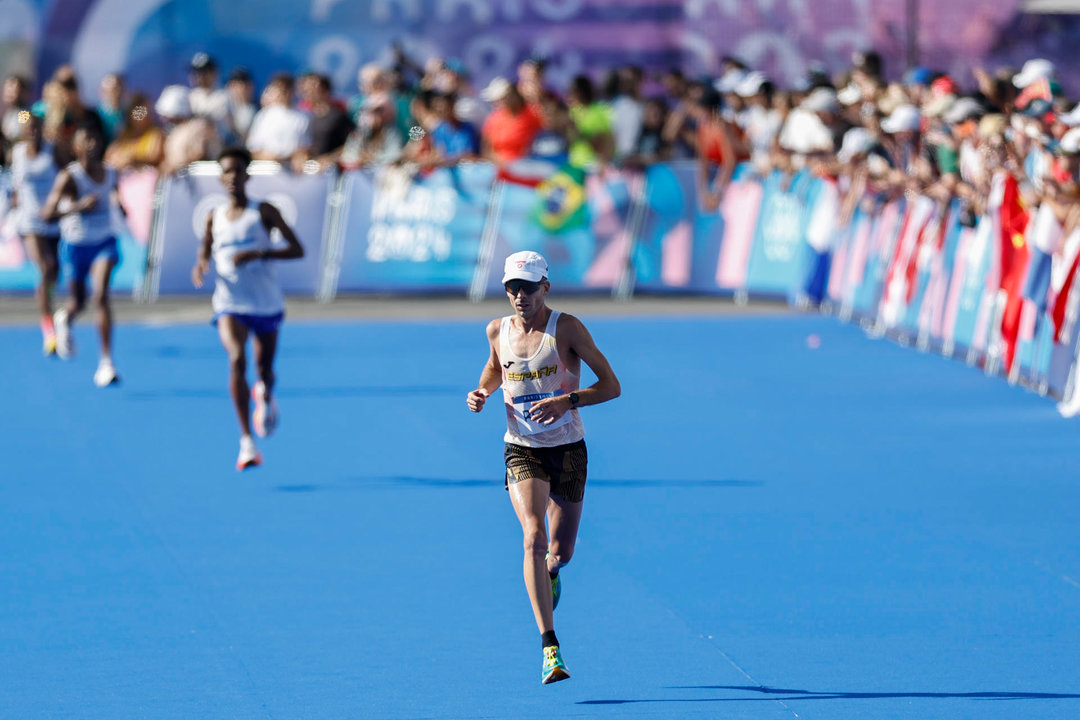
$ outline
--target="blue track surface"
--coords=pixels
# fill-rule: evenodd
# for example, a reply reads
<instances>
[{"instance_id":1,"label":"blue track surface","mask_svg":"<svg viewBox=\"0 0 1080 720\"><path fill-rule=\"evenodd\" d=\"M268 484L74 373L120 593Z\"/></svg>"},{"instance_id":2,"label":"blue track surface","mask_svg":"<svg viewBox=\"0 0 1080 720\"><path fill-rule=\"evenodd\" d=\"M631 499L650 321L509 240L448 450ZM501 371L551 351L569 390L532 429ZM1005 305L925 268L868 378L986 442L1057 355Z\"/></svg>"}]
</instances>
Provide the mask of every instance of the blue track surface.
<instances>
[{"instance_id":1,"label":"blue track surface","mask_svg":"<svg viewBox=\"0 0 1080 720\"><path fill-rule=\"evenodd\" d=\"M1080 713L1079 428L1057 417L1052 404L953 362L869 339L832 319L812 316L721 319L584 319L623 381L622 399L583 411L590 445L590 479L578 553L565 572L556 625L573 679L553 686L539 685L539 642L521 578L520 531L501 483L503 414L497 406L472 416L463 403L486 356L482 322L286 324L278 362L281 431L261 444L266 466L240 475L233 470L238 434L225 391L225 356L210 326L119 327L115 354L124 385L103 391L91 385L96 345L88 322L77 328L81 355L69 363L41 359L37 328L1 328L0 509L0 718L687 718L1076 718Z\"/></svg>"}]
</instances>

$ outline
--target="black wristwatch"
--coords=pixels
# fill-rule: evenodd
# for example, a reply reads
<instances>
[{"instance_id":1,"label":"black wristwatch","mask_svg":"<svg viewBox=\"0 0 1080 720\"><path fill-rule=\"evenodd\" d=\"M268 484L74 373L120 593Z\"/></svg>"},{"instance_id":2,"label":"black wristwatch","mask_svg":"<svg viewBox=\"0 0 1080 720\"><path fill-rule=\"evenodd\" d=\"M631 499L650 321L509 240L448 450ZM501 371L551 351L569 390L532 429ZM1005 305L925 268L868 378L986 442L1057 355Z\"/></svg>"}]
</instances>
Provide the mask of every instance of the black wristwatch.
<instances>
[{"instance_id":1,"label":"black wristwatch","mask_svg":"<svg viewBox=\"0 0 1080 720\"><path fill-rule=\"evenodd\" d=\"M579 395L575 392L570 392L569 395L569 399L571 403L571 408L576 408L578 405L580 400Z\"/></svg>"}]
</instances>

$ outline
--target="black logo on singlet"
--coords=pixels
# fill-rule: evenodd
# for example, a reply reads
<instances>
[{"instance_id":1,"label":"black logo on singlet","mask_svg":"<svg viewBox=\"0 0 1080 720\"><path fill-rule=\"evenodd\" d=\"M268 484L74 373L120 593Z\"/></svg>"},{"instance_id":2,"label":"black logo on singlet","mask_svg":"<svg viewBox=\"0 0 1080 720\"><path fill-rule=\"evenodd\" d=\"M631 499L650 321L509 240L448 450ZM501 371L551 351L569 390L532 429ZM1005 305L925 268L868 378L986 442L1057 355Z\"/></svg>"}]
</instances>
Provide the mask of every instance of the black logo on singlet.
<instances>
[{"instance_id":1,"label":"black logo on singlet","mask_svg":"<svg viewBox=\"0 0 1080 720\"><path fill-rule=\"evenodd\" d=\"M508 362L503 364L504 369L505 368L509 368L512 365L514 361L508 361Z\"/></svg>"}]
</instances>

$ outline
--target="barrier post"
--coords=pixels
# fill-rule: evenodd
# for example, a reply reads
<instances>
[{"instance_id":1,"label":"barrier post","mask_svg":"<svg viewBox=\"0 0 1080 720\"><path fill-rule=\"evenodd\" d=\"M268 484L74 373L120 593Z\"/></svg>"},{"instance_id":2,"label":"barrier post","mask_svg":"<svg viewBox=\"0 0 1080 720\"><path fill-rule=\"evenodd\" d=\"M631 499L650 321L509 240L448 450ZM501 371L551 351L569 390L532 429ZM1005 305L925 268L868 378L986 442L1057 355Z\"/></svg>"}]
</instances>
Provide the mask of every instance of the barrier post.
<instances>
[{"instance_id":1,"label":"barrier post","mask_svg":"<svg viewBox=\"0 0 1080 720\"><path fill-rule=\"evenodd\" d=\"M344 244L343 217L347 186L351 186L351 175L347 178L345 173L338 172L334 187L328 195L325 214L321 279L316 294L316 301L323 304L332 302L336 295Z\"/></svg>"},{"instance_id":2,"label":"barrier post","mask_svg":"<svg viewBox=\"0 0 1080 720\"><path fill-rule=\"evenodd\" d=\"M623 302L629 301L633 294L636 281L636 274L634 264L634 256L647 205L649 184L647 174L643 174L640 183L635 183L637 190L634 195L625 231L627 238L620 277L613 287L612 295L615 300Z\"/></svg>"},{"instance_id":3,"label":"barrier post","mask_svg":"<svg viewBox=\"0 0 1080 720\"><path fill-rule=\"evenodd\" d=\"M468 293L469 301L476 303L482 301L486 295L487 280L493 258L501 213L504 190L504 181L496 180L492 186L489 197L488 207L482 232L476 267Z\"/></svg>"}]
</instances>

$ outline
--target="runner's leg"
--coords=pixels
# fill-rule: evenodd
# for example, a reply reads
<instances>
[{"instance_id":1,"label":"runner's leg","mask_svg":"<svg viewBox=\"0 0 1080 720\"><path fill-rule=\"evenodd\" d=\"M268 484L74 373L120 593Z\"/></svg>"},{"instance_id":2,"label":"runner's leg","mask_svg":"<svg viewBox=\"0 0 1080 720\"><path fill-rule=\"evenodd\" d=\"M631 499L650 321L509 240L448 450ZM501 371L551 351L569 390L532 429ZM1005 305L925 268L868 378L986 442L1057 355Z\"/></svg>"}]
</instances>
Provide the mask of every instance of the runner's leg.
<instances>
[{"instance_id":1,"label":"runner's leg","mask_svg":"<svg viewBox=\"0 0 1080 720\"><path fill-rule=\"evenodd\" d=\"M111 359L112 318L109 291L112 273L116 263L113 258L100 258L94 262L91 268L91 276L93 291L93 303L97 310L98 327L101 340L102 357Z\"/></svg>"},{"instance_id":2,"label":"runner's leg","mask_svg":"<svg viewBox=\"0 0 1080 720\"><path fill-rule=\"evenodd\" d=\"M550 537L548 548L547 569L550 574L555 574L562 567L569 563L573 555L583 507L583 501L571 502L559 496L550 495L547 502L547 518Z\"/></svg>"},{"instance_id":3,"label":"runner's leg","mask_svg":"<svg viewBox=\"0 0 1080 720\"><path fill-rule=\"evenodd\" d=\"M553 617L551 583L544 558L548 550L548 542L544 519L550 486L546 480L535 478L529 478L509 484L508 489L513 506L523 530L524 546L524 579L538 628L541 634L553 631Z\"/></svg>"},{"instance_id":4,"label":"runner's leg","mask_svg":"<svg viewBox=\"0 0 1080 720\"><path fill-rule=\"evenodd\" d=\"M37 266L41 276L39 284L35 289L35 298L42 318L51 321L52 313L52 292L58 277L58 263L56 243L56 239L33 234L26 237L26 247L32 259Z\"/></svg>"},{"instance_id":5,"label":"runner's leg","mask_svg":"<svg viewBox=\"0 0 1080 720\"><path fill-rule=\"evenodd\" d=\"M254 334L253 345L257 370L260 379L263 383L266 395L265 400L269 403L275 383L274 362L278 337L278 331L262 334Z\"/></svg>"},{"instance_id":6,"label":"runner's leg","mask_svg":"<svg viewBox=\"0 0 1080 720\"><path fill-rule=\"evenodd\" d=\"M245 348L248 335L248 328L235 318L228 315L221 315L218 321L219 336L228 356L230 368L230 390L243 436L251 436L250 420L250 391L246 378L246 357Z\"/></svg>"}]
</instances>

